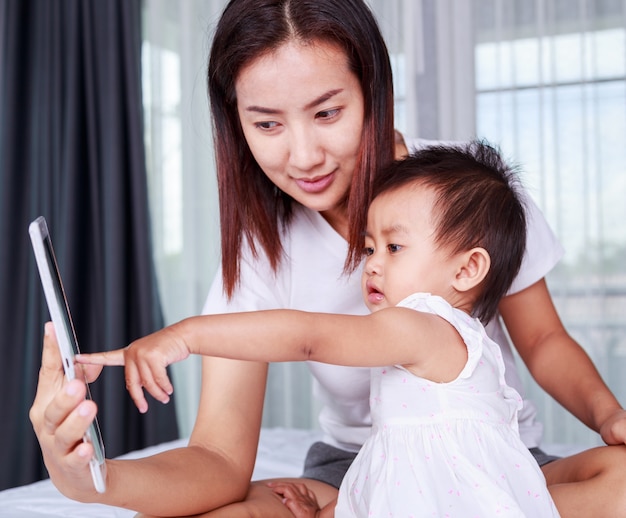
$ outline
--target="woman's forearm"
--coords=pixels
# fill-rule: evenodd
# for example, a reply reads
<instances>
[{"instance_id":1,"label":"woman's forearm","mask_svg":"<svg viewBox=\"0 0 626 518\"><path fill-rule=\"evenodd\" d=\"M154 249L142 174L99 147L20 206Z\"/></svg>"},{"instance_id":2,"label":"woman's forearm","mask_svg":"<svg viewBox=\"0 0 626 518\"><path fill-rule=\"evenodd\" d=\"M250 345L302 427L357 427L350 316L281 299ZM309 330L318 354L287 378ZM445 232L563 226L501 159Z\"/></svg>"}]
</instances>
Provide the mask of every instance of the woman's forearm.
<instances>
[{"instance_id":1,"label":"woman's forearm","mask_svg":"<svg viewBox=\"0 0 626 518\"><path fill-rule=\"evenodd\" d=\"M620 404L604 382L594 364L586 353L564 330L561 335L551 337L546 344L539 346L537 353L529 365L529 369L536 381L556 400L581 421L597 432L608 417L621 409Z\"/></svg>"},{"instance_id":2,"label":"woman's forearm","mask_svg":"<svg viewBox=\"0 0 626 518\"><path fill-rule=\"evenodd\" d=\"M180 516L196 514L210 510L244 499L250 485L250 474L237 469L236 464L221 456L216 452L197 447L184 447L168 451L149 457L133 460L107 460L107 491L102 497L103 503L113 505L156 516Z\"/></svg>"}]
</instances>

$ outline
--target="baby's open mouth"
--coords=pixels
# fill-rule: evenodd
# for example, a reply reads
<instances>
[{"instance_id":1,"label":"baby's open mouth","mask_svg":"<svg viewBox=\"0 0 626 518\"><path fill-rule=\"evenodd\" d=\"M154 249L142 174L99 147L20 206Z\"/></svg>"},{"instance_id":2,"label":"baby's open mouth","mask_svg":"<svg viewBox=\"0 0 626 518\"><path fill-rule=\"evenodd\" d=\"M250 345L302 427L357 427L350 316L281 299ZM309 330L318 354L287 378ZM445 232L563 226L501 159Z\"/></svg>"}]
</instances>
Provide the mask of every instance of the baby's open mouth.
<instances>
[{"instance_id":1,"label":"baby's open mouth","mask_svg":"<svg viewBox=\"0 0 626 518\"><path fill-rule=\"evenodd\" d=\"M379 299L383 297L383 293L372 283L368 281L366 285L366 288L368 296L372 296L377 299Z\"/></svg>"}]
</instances>

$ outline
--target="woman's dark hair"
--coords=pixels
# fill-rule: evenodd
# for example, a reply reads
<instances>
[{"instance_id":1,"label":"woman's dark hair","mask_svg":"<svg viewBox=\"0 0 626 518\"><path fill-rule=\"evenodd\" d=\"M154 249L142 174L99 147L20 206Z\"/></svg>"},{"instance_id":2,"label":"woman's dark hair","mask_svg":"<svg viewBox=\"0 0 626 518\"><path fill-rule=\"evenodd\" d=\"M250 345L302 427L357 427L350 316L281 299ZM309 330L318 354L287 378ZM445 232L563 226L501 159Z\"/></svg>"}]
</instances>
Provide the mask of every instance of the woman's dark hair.
<instances>
[{"instance_id":1,"label":"woman's dark hair","mask_svg":"<svg viewBox=\"0 0 626 518\"><path fill-rule=\"evenodd\" d=\"M291 39L308 43L318 41L335 44L344 50L351 69L359 80L364 95L364 120L361 146L350 191L345 199L349 225L349 252L345 265L346 271L354 269L361 261L362 235L366 220L366 210L371 198L371 185L375 172L393 160L393 97L392 76L387 49L375 19L363 0L231 0L219 20L213 40L208 67L208 89L213 122L220 209L222 273L225 293L230 299L240 279L240 264L244 237L248 242L254 255L258 255L258 244L264 250L274 271L278 268L283 252L279 233L291 217L293 199L276 189L257 164L246 142L238 117L235 82L242 68L258 57L277 49Z\"/></svg>"},{"instance_id":2,"label":"woman's dark hair","mask_svg":"<svg viewBox=\"0 0 626 518\"><path fill-rule=\"evenodd\" d=\"M526 245L526 217L516 170L505 162L497 150L484 141L474 141L462 146L432 146L417 151L382 170L374 185L373 196L412 185L429 187L435 190L436 196L433 210L436 230L435 242L453 254L481 247L489 253L491 261L490 269L480 286L480 293L475 300L472 314L486 324L495 314L500 300L509 289L520 268Z\"/></svg>"}]
</instances>

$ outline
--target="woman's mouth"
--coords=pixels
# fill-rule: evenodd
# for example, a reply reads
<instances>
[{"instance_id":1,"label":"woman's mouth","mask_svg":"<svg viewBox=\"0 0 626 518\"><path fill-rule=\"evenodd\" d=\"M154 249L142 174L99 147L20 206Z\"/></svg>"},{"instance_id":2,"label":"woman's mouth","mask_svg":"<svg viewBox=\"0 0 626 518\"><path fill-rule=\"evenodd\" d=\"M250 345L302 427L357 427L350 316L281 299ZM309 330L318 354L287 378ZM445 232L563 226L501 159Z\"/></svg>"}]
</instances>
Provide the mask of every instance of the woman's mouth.
<instances>
[{"instance_id":1,"label":"woman's mouth","mask_svg":"<svg viewBox=\"0 0 626 518\"><path fill-rule=\"evenodd\" d=\"M315 177L310 179L303 179L305 178L295 180L296 184L304 191L310 194L316 194L326 190L333 181L335 176L334 172L327 175Z\"/></svg>"}]
</instances>

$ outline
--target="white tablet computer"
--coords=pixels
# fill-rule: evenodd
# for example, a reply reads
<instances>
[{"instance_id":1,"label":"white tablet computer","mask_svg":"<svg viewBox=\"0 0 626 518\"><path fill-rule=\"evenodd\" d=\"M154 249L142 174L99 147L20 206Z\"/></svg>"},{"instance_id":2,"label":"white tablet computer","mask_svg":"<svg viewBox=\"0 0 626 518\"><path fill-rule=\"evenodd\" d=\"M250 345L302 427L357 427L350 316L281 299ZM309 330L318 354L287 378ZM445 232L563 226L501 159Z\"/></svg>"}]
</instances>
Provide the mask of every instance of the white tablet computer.
<instances>
[{"instance_id":1,"label":"white tablet computer","mask_svg":"<svg viewBox=\"0 0 626 518\"><path fill-rule=\"evenodd\" d=\"M44 217L39 217L29 225L29 232L39 273L51 319L54 325L65 373L67 379L71 380L77 377L74 362L74 355L80 353L70 313L46 221ZM97 419L94 419L82 440L92 443L94 450L94 455L90 461L90 468L95 488L100 493L105 492L105 466L104 447ZM90 391L87 384L87 397L91 399Z\"/></svg>"}]
</instances>

